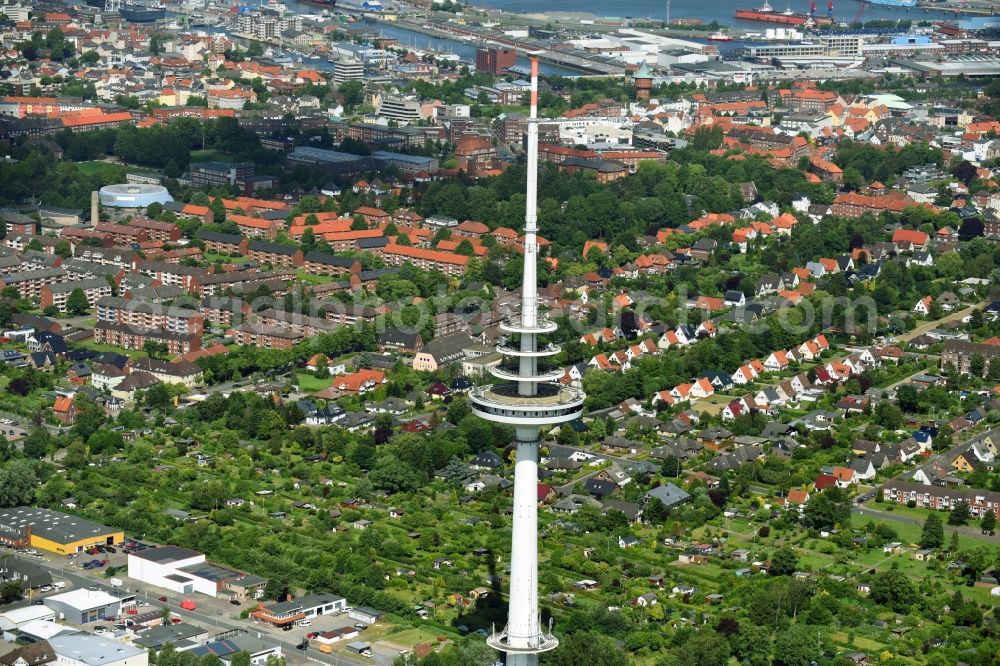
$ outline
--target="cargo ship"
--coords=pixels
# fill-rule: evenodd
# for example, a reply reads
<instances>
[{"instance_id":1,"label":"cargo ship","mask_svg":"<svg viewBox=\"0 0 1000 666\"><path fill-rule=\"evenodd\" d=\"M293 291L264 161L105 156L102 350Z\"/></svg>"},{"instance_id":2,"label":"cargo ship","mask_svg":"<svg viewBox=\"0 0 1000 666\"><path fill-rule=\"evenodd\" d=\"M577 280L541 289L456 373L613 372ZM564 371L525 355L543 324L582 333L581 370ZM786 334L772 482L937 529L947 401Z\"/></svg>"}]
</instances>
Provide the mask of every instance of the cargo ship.
<instances>
[{"instance_id":1,"label":"cargo ship","mask_svg":"<svg viewBox=\"0 0 1000 666\"><path fill-rule=\"evenodd\" d=\"M775 12L771 6L766 1L758 9L737 9L735 13L735 17L741 20L772 23L797 26L811 24L813 20L809 15L796 13L792 12L790 8L782 12Z\"/></svg>"},{"instance_id":2,"label":"cargo ship","mask_svg":"<svg viewBox=\"0 0 1000 666\"><path fill-rule=\"evenodd\" d=\"M866 4L872 5L893 7L910 8L915 8L917 5L917 0L866 0Z\"/></svg>"},{"instance_id":3,"label":"cargo ship","mask_svg":"<svg viewBox=\"0 0 1000 666\"><path fill-rule=\"evenodd\" d=\"M302 4L306 4L310 5L319 6L331 9L335 9L337 5L337 0L299 0Z\"/></svg>"}]
</instances>

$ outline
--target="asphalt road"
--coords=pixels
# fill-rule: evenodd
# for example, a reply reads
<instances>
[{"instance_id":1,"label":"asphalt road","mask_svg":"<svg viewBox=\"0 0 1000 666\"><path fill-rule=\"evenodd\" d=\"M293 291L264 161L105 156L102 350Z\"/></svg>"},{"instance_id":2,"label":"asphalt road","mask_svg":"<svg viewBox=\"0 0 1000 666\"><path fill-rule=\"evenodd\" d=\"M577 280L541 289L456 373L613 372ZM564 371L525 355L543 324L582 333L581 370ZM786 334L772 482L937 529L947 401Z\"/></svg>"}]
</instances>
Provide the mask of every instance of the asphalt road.
<instances>
[{"instance_id":1,"label":"asphalt road","mask_svg":"<svg viewBox=\"0 0 1000 666\"><path fill-rule=\"evenodd\" d=\"M235 620L218 608L210 608L211 601L198 599L199 607L194 610L186 610L179 607L183 598L169 591L156 588L131 588L136 593L137 599L148 601L152 608L161 608L165 606L185 620L194 622L209 629L215 627L219 633L231 630L258 632L266 639L280 645L287 661L291 664L317 663L332 666L369 666L382 663L383 660L339 654L324 654L311 647L303 652L296 648L302 638L295 632L274 631L252 623L248 620ZM107 578L92 577L68 567L69 560L64 564L57 559L24 558L28 561L48 569L55 579L63 578L74 588L85 588L98 583L108 586ZM14 607L30 605L30 601L26 600L10 606ZM159 596L167 598L167 602L158 601ZM133 582L123 576L126 581Z\"/></svg>"}]
</instances>

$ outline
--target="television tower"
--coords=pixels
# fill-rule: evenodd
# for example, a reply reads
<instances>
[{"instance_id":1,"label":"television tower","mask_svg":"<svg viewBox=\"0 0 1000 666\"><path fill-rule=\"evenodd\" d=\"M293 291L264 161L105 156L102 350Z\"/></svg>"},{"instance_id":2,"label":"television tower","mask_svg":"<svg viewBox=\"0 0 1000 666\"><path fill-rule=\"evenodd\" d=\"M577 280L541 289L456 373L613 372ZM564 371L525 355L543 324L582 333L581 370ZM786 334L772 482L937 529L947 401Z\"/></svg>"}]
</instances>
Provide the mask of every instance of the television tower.
<instances>
[{"instance_id":1,"label":"television tower","mask_svg":"<svg viewBox=\"0 0 1000 666\"><path fill-rule=\"evenodd\" d=\"M538 597L537 500L539 431L542 427L569 422L581 416L585 396L581 390L561 386L556 381L564 375L561 367L540 361L560 353L560 347L544 339L557 330L556 324L538 311L537 271L538 249L537 239L538 91L538 58L531 58L531 104L527 132L527 176L523 274L520 315L516 314L499 325L503 335L497 349L506 359L490 372L501 382L473 389L470 399L472 410L483 419L514 426L516 435L510 586L507 625L500 631L495 631L486 639L489 646L507 654L506 666L537 666L538 654L557 648L559 641L541 624Z\"/></svg>"}]
</instances>

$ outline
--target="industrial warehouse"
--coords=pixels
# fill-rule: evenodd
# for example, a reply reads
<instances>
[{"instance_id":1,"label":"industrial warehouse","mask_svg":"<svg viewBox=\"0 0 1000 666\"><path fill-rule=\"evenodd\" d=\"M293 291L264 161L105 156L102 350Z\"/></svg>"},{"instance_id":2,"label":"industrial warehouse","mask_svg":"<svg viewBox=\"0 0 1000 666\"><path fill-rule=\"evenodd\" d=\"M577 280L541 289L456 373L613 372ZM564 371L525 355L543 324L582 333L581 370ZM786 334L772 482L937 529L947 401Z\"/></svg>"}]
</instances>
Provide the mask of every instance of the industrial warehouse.
<instances>
[{"instance_id":1,"label":"industrial warehouse","mask_svg":"<svg viewBox=\"0 0 1000 666\"><path fill-rule=\"evenodd\" d=\"M0 542L16 547L31 547L62 555L82 552L88 548L98 545L115 545L123 542L124 534L122 530L104 525L87 519L57 511L31 507L18 507L0 510Z\"/></svg>"},{"instance_id":2,"label":"industrial warehouse","mask_svg":"<svg viewBox=\"0 0 1000 666\"><path fill-rule=\"evenodd\" d=\"M182 594L199 593L214 597L221 597L243 601L259 598L266 584L266 579L229 568L221 567L207 562L205 555L196 551L175 546L164 546L128 554L128 576L133 579Z\"/></svg>"}]
</instances>

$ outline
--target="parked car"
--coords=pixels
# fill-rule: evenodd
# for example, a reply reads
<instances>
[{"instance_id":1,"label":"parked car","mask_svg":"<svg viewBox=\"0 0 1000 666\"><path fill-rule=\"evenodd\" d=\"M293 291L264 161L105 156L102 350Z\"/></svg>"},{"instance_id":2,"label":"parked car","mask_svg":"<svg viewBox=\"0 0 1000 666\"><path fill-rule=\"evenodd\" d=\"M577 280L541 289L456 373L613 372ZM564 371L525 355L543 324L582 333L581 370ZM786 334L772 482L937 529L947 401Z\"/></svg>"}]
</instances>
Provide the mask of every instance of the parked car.
<instances>
[{"instance_id":1,"label":"parked car","mask_svg":"<svg viewBox=\"0 0 1000 666\"><path fill-rule=\"evenodd\" d=\"M366 629L368 625L361 623L355 623L354 628L360 631Z\"/></svg>"},{"instance_id":2,"label":"parked car","mask_svg":"<svg viewBox=\"0 0 1000 666\"><path fill-rule=\"evenodd\" d=\"M230 602L230 604L238 606L242 604L241 603L238 599L231 599Z\"/></svg>"},{"instance_id":3,"label":"parked car","mask_svg":"<svg viewBox=\"0 0 1000 666\"><path fill-rule=\"evenodd\" d=\"M311 621L306 619L302 619L295 622L295 625L301 627L307 627L311 625Z\"/></svg>"},{"instance_id":4,"label":"parked car","mask_svg":"<svg viewBox=\"0 0 1000 666\"><path fill-rule=\"evenodd\" d=\"M182 622L182 619L178 617L175 617L171 618L171 623L174 624L178 624Z\"/></svg>"},{"instance_id":5,"label":"parked car","mask_svg":"<svg viewBox=\"0 0 1000 666\"><path fill-rule=\"evenodd\" d=\"M296 645L297 650L307 650L308 646L308 641L304 641Z\"/></svg>"},{"instance_id":6,"label":"parked car","mask_svg":"<svg viewBox=\"0 0 1000 666\"><path fill-rule=\"evenodd\" d=\"M162 596L158 598L158 601L166 603L168 601L167 597L163 596Z\"/></svg>"}]
</instances>

